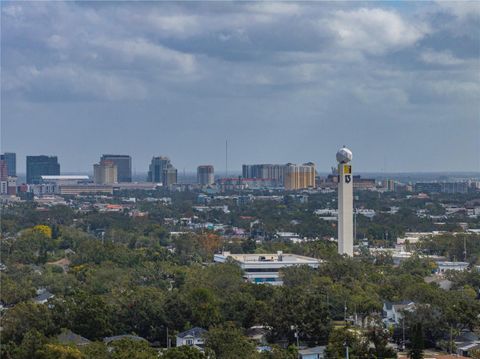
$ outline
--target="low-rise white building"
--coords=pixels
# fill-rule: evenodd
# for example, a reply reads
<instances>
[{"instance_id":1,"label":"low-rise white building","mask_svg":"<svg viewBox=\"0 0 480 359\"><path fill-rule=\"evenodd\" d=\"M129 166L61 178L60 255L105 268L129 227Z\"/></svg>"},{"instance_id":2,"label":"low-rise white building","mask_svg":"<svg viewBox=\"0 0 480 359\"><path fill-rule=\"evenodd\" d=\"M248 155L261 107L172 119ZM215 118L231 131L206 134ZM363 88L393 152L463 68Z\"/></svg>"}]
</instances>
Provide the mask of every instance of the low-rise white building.
<instances>
[{"instance_id":1,"label":"low-rise white building","mask_svg":"<svg viewBox=\"0 0 480 359\"><path fill-rule=\"evenodd\" d=\"M253 283L265 283L277 285L282 285L283 283L279 273L280 269L294 266L307 265L313 268L318 268L320 261L314 258L292 254L285 254L281 251L278 251L277 254L232 254L229 252L222 252L224 253L214 255L214 262L223 263L229 260L231 260L238 264L245 272L244 278Z\"/></svg>"},{"instance_id":2,"label":"low-rise white building","mask_svg":"<svg viewBox=\"0 0 480 359\"><path fill-rule=\"evenodd\" d=\"M439 274L441 274L449 270L460 271L464 271L468 269L469 263L467 262L461 262L455 261L457 262L447 261L438 261L437 264L438 265L437 272Z\"/></svg>"}]
</instances>

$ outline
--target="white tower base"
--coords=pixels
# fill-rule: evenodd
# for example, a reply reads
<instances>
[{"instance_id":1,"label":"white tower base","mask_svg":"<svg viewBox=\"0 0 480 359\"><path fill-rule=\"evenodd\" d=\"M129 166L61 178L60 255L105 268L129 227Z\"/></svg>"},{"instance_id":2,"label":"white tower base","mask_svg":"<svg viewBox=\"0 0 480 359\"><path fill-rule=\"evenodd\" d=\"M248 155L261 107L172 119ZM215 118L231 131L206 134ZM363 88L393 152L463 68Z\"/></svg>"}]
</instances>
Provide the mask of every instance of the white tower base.
<instances>
[{"instance_id":1,"label":"white tower base","mask_svg":"<svg viewBox=\"0 0 480 359\"><path fill-rule=\"evenodd\" d=\"M351 165L346 163L339 163L338 168L338 250L339 254L344 255L353 256L353 178Z\"/></svg>"}]
</instances>

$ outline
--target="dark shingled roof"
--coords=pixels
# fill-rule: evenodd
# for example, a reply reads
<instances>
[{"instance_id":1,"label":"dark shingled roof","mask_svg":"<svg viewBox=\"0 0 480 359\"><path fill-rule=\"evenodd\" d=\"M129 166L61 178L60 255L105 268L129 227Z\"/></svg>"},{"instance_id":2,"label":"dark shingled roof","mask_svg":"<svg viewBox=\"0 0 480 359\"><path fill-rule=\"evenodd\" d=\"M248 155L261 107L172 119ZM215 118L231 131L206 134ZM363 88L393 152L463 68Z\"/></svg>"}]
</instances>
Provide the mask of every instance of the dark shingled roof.
<instances>
[{"instance_id":1,"label":"dark shingled roof","mask_svg":"<svg viewBox=\"0 0 480 359\"><path fill-rule=\"evenodd\" d=\"M204 334L208 331L204 329L199 327L194 327L184 332L177 334L177 337L183 338L187 336L200 337L204 335Z\"/></svg>"},{"instance_id":2,"label":"dark shingled roof","mask_svg":"<svg viewBox=\"0 0 480 359\"><path fill-rule=\"evenodd\" d=\"M128 339L136 341L143 341L148 342L146 339L138 336L126 334L124 335L120 335L108 337L106 337L102 340L107 344L111 342L123 339Z\"/></svg>"},{"instance_id":3,"label":"dark shingled roof","mask_svg":"<svg viewBox=\"0 0 480 359\"><path fill-rule=\"evenodd\" d=\"M70 344L72 343L79 346L84 345L90 344L90 340L79 335L69 330L64 330L63 332L56 337L57 341L61 344Z\"/></svg>"}]
</instances>

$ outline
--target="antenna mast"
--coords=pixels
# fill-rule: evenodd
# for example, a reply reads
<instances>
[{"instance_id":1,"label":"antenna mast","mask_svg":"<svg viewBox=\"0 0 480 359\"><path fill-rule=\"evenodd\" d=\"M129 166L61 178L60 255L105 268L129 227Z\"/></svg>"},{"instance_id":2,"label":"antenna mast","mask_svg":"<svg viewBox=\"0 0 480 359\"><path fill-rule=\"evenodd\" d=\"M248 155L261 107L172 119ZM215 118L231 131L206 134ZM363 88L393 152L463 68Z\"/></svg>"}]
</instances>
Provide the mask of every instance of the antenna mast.
<instances>
[{"instance_id":1,"label":"antenna mast","mask_svg":"<svg viewBox=\"0 0 480 359\"><path fill-rule=\"evenodd\" d=\"M228 178L228 140L226 140L225 145L225 168L226 178Z\"/></svg>"}]
</instances>

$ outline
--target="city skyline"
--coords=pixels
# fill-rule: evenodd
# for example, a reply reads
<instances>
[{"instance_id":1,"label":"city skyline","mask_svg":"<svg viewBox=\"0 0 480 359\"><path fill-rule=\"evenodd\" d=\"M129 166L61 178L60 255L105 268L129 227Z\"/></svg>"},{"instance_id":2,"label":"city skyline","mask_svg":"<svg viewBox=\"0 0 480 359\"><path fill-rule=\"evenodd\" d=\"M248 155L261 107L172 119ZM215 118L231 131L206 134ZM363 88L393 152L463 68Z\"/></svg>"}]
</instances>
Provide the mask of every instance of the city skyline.
<instances>
[{"instance_id":1,"label":"city skyline","mask_svg":"<svg viewBox=\"0 0 480 359\"><path fill-rule=\"evenodd\" d=\"M35 3L3 2L2 7L2 151L17 152L19 173L24 172L26 156L38 154L57 155L63 172L88 172L100 153L127 153L133 157L132 171L144 172L153 154L169 155L181 173L184 169L193 172L199 163L212 163L220 174L225 168L225 139L229 144L229 169L240 169L243 163L300 163L311 161L326 169L333 165L331 158L336 149L347 143L358 156L354 168L364 172L403 172L480 171L480 84L478 70L480 49L479 32L479 2L274 3L153 3L47 2Z\"/></svg>"}]
</instances>

